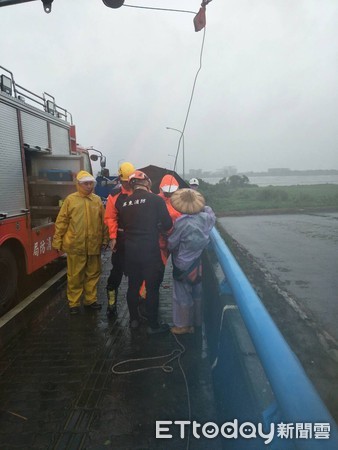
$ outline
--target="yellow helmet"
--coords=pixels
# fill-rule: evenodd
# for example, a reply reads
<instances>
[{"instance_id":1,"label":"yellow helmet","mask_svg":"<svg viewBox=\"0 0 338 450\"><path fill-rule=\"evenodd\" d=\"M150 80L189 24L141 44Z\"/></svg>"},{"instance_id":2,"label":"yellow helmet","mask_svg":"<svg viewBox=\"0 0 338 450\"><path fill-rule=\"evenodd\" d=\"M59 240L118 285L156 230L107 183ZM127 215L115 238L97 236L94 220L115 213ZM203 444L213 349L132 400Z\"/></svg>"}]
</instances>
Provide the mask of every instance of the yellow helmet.
<instances>
[{"instance_id":1,"label":"yellow helmet","mask_svg":"<svg viewBox=\"0 0 338 450\"><path fill-rule=\"evenodd\" d=\"M128 181L129 176L135 171L135 167L129 162L125 162L121 164L118 170L118 172L119 176L122 181Z\"/></svg>"}]
</instances>

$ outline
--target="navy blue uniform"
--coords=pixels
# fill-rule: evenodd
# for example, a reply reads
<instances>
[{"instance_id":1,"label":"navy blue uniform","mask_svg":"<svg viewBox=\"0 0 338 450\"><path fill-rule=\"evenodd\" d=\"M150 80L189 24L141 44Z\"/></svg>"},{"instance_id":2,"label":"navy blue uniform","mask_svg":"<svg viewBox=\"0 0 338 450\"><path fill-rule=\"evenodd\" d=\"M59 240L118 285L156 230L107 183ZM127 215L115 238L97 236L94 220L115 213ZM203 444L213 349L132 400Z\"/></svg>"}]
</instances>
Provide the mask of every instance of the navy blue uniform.
<instances>
[{"instance_id":1,"label":"navy blue uniform","mask_svg":"<svg viewBox=\"0 0 338 450\"><path fill-rule=\"evenodd\" d=\"M137 309L139 293L143 280L145 280L147 296L146 305L146 309L150 327L155 328L158 326L159 287L163 278L164 269L164 265L161 258L159 242L159 233L161 230L166 231L170 230L172 226L172 220L163 199L152 193L142 189L136 189L133 194L127 197L119 206L119 217L123 225L125 241L125 270L128 277L128 286L127 299L131 322L139 318Z\"/></svg>"}]
</instances>

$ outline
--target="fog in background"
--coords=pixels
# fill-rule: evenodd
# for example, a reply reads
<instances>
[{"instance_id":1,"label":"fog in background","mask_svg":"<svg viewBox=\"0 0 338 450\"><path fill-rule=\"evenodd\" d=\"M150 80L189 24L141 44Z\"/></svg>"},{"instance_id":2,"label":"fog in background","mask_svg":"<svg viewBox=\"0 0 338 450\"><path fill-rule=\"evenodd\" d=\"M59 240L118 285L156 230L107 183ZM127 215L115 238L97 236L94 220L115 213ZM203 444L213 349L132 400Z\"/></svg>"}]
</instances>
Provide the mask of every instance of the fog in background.
<instances>
[{"instance_id":1,"label":"fog in background","mask_svg":"<svg viewBox=\"0 0 338 450\"><path fill-rule=\"evenodd\" d=\"M16 82L32 91L41 94L45 91L54 96L57 104L71 112L77 131L77 142L86 147L93 146L107 155L108 166L113 173L121 160L129 160L139 167L151 164L172 168L181 133L166 128L183 129L195 77L200 64L203 31L196 33L193 26L193 14L139 9L124 6L118 9L107 8L100 0L54 0L51 14L44 13L41 0L0 8L1 35L0 64L13 72ZM202 61L184 134L186 174L190 169L214 170L227 166L236 166L238 171L263 170L278 167L294 169L338 169L338 0L213 0L207 7L207 23ZM202 0L126 0L126 4L198 11ZM183 155L180 149L176 171L182 172Z\"/></svg>"}]
</instances>

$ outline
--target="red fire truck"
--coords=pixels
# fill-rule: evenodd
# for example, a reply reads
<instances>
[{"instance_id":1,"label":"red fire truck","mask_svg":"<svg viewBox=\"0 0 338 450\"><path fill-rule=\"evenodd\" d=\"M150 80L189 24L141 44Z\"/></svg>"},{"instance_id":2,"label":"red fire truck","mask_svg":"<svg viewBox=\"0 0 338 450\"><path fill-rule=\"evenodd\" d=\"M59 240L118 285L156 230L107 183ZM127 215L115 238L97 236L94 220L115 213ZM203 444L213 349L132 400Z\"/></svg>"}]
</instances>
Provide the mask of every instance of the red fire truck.
<instances>
[{"instance_id":1,"label":"red fire truck","mask_svg":"<svg viewBox=\"0 0 338 450\"><path fill-rule=\"evenodd\" d=\"M74 176L81 168L92 173L91 164L88 151L82 147L77 146L75 131L70 112L56 104L54 97L46 93L41 96L35 94L16 83L11 72L0 66L0 235L0 313L6 310L16 295L18 282L26 274L30 274L58 257L57 252L53 250L51 244L54 231L54 222L63 199L75 189Z\"/></svg>"}]
</instances>

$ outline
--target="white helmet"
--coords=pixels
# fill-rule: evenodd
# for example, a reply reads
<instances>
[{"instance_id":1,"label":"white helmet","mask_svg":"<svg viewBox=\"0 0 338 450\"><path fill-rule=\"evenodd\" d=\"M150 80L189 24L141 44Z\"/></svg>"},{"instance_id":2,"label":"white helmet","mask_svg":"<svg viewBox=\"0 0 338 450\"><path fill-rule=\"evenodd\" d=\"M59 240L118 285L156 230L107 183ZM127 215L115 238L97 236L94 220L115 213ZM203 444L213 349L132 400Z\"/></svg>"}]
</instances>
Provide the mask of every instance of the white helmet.
<instances>
[{"instance_id":1,"label":"white helmet","mask_svg":"<svg viewBox=\"0 0 338 450\"><path fill-rule=\"evenodd\" d=\"M197 178L191 178L189 181L189 185L195 185L199 186L199 182Z\"/></svg>"}]
</instances>

